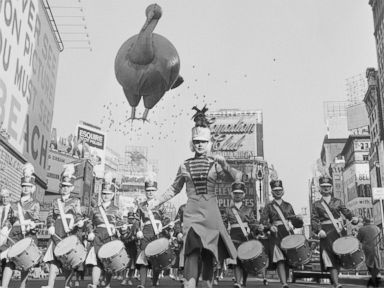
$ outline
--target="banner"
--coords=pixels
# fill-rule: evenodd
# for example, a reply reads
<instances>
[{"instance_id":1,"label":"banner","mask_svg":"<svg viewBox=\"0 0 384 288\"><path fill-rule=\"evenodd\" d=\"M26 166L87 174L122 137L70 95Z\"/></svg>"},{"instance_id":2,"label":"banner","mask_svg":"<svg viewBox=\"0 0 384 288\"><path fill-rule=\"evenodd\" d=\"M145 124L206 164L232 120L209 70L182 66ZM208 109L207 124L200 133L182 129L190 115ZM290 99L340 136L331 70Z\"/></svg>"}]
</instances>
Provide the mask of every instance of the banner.
<instances>
[{"instance_id":1,"label":"banner","mask_svg":"<svg viewBox=\"0 0 384 288\"><path fill-rule=\"evenodd\" d=\"M45 182L48 157L48 145L50 137L55 95L56 81L58 66L59 49L45 9L40 0L26 0L20 1L2 0L0 4L0 116L0 122L9 135L9 142L19 152L34 166L36 175Z\"/></svg>"},{"instance_id":2,"label":"banner","mask_svg":"<svg viewBox=\"0 0 384 288\"><path fill-rule=\"evenodd\" d=\"M80 125L80 123L77 127L77 138L79 142L80 142L82 146L83 154L84 159L89 159L93 166L93 170L96 176L96 177L100 178L104 177L105 155L106 144L105 141L106 136L104 132L100 130L91 127L87 125Z\"/></svg>"},{"instance_id":3,"label":"banner","mask_svg":"<svg viewBox=\"0 0 384 288\"><path fill-rule=\"evenodd\" d=\"M71 162L77 159L74 158L74 157L49 149L48 155L47 176L47 191L55 193L59 193L60 175L62 173L63 169L63 165Z\"/></svg>"}]
</instances>

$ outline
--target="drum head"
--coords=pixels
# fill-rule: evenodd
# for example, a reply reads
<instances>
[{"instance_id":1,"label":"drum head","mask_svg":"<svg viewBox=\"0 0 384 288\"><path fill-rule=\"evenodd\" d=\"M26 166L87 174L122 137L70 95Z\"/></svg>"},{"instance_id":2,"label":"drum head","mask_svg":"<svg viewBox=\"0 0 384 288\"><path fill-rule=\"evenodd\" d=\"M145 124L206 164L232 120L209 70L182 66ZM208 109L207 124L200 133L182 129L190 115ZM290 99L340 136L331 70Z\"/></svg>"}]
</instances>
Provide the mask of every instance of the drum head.
<instances>
[{"instance_id":1,"label":"drum head","mask_svg":"<svg viewBox=\"0 0 384 288\"><path fill-rule=\"evenodd\" d=\"M261 242L257 240L252 240L242 243L238 248L238 255L239 259L243 260L252 259L256 257L261 254L263 250L263 246Z\"/></svg>"},{"instance_id":2,"label":"drum head","mask_svg":"<svg viewBox=\"0 0 384 288\"><path fill-rule=\"evenodd\" d=\"M60 241L55 248L54 253L56 255L63 255L70 251L75 247L76 247L76 243L79 241L77 237L78 236L73 235L68 237L67 237Z\"/></svg>"},{"instance_id":3,"label":"drum head","mask_svg":"<svg viewBox=\"0 0 384 288\"><path fill-rule=\"evenodd\" d=\"M334 242L332 247L334 252L337 254L342 255L353 253L359 249L359 242L356 237L350 236L346 236L348 237L342 237L338 239Z\"/></svg>"},{"instance_id":4,"label":"drum head","mask_svg":"<svg viewBox=\"0 0 384 288\"><path fill-rule=\"evenodd\" d=\"M300 247L305 243L306 239L304 235L297 234L295 235L291 235L284 237L281 243L281 248L289 250L287 249L290 249Z\"/></svg>"},{"instance_id":5,"label":"drum head","mask_svg":"<svg viewBox=\"0 0 384 288\"><path fill-rule=\"evenodd\" d=\"M169 248L169 240L165 238L161 238L153 241L148 244L145 249L145 255L148 256L156 255L161 253L165 251Z\"/></svg>"},{"instance_id":6,"label":"drum head","mask_svg":"<svg viewBox=\"0 0 384 288\"><path fill-rule=\"evenodd\" d=\"M26 238L17 242L9 249L8 256L10 258L15 257L19 255L29 247L33 241L32 238Z\"/></svg>"},{"instance_id":7,"label":"drum head","mask_svg":"<svg viewBox=\"0 0 384 288\"><path fill-rule=\"evenodd\" d=\"M123 242L122 242L119 240L115 240L111 241L102 245L98 253L98 256L101 258L108 258L119 253L124 246Z\"/></svg>"}]
</instances>

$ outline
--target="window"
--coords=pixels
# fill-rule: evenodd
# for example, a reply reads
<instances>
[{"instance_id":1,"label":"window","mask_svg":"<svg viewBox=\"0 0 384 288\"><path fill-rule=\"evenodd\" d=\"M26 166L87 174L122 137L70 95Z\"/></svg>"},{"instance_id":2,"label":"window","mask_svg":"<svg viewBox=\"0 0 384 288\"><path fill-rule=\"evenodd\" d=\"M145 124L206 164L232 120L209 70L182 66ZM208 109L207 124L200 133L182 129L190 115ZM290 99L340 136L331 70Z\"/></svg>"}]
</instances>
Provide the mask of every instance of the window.
<instances>
[{"instance_id":1,"label":"window","mask_svg":"<svg viewBox=\"0 0 384 288\"><path fill-rule=\"evenodd\" d=\"M367 155L363 155L363 161L367 161L370 159L368 157L370 156Z\"/></svg>"}]
</instances>

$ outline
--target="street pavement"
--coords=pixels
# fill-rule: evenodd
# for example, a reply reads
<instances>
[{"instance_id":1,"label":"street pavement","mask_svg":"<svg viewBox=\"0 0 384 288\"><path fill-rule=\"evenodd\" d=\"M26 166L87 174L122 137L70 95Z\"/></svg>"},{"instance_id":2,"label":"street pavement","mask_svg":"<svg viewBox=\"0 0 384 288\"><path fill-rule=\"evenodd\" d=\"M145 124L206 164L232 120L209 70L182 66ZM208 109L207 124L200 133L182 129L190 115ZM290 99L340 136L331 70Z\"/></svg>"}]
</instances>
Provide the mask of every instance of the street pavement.
<instances>
[{"instance_id":1,"label":"street pavement","mask_svg":"<svg viewBox=\"0 0 384 288\"><path fill-rule=\"evenodd\" d=\"M275 280L269 281L269 286L264 286L260 279L253 279L249 281L247 287L255 287L262 288L260 287L280 288L281 284ZM290 288L302 288L329 287L333 287L328 284L318 284L311 282L307 282L299 281L295 284L291 283L289 285ZM176 281L165 278L166 279L161 279L159 288L177 287L181 287L181 283ZM47 285L47 280L35 280L31 279L27 284L27 288L39 288L43 285ZM226 288L233 287L233 282L229 279L219 281L219 285L214 287L222 288ZM343 284L343 288L349 288L366 287L365 283L360 281L355 281L355 283L347 284ZM112 288L135 287L139 284L135 279L134 286L121 286L119 281L113 280L112 284ZM20 282L14 279L9 286L9 288L17 288ZM64 282L63 280L60 280L55 283L55 288L63 288ZM80 281L80 288L86 288L88 283L90 283L88 279L87 281ZM148 285L145 287L152 287L148 281ZM201 284L198 286L201 287Z\"/></svg>"}]
</instances>

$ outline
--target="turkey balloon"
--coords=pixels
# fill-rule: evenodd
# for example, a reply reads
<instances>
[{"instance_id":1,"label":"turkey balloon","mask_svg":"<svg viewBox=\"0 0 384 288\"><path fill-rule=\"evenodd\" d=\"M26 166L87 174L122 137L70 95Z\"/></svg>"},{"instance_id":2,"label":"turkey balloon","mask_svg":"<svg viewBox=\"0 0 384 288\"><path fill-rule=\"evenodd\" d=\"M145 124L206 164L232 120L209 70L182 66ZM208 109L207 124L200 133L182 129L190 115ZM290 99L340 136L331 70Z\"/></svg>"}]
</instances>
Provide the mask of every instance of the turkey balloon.
<instances>
[{"instance_id":1,"label":"turkey balloon","mask_svg":"<svg viewBox=\"0 0 384 288\"><path fill-rule=\"evenodd\" d=\"M123 43L116 56L115 63L115 72L117 80L122 87L126 98L132 108L130 119L141 119L146 122L149 110L153 108L168 90L178 87L183 82L183 78L179 76L180 66L180 60L176 49L170 41L161 35L153 33L156 26L162 15L162 10L160 6L156 4L150 4L146 10L146 21L138 34L133 36ZM145 110L141 118L136 118L136 109L142 97L143 99Z\"/></svg>"}]
</instances>

